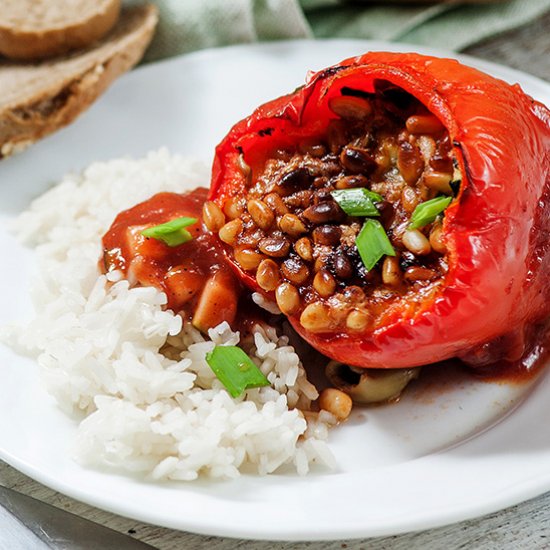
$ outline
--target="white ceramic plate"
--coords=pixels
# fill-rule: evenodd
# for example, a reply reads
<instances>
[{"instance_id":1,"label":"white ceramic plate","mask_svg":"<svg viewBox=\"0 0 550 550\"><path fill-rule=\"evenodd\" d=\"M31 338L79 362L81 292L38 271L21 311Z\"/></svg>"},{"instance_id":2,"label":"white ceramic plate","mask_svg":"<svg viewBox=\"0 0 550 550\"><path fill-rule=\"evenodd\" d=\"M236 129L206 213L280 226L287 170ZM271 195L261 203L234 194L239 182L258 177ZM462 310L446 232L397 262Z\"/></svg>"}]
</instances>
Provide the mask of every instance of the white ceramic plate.
<instances>
[{"instance_id":1,"label":"white ceramic plate","mask_svg":"<svg viewBox=\"0 0 550 550\"><path fill-rule=\"evenodd\" d=\"M70 450L77 424L63 414L39 385L37 365L0 346L0 457L18 469L50 487L100 508L155 524L209 534L266 539L328 539L384 535L433 527L481 515L535 496L550 489L550 431L544 427L550 415L550 376L528 385L485 384L443 369L413 387L399 404L356 412L349 422L334 431L330 440L339 465L336 472L317 471L304 478L285 473L264 478L245 476L232 482L151 483L112 473L83 469L70 459ZM8 233L5 223L63 174L96 161L130 154L136 156L164 145L175 151L210 161L214 146L233 124L260 103L286 92L303 82L307 69L318 69L371 49L416 50L443 55L447 54L412 47L361 41L301 41L237 47L201 52L136 70L123 78L75 124L40 143L21 156L0 162L0 249L3 253L0 274L0 324L31 317L28 287L33 254L21 248ZM485 62L463 58L467 62L511 82L518 81L533 97L550 104L550 86L530 76Z\"/></svg>"}]
</instances>

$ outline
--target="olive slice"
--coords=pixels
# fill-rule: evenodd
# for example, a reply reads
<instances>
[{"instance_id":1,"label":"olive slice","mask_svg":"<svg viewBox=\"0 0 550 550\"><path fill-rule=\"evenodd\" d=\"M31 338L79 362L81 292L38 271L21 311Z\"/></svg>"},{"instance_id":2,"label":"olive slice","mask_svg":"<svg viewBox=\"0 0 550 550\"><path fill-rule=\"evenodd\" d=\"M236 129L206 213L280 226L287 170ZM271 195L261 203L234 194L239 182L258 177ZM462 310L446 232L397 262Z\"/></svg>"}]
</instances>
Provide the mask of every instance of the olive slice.
<instances>
[{"instance_id":1,"label":"olive slice","mask_svg":"<svg viewBox=\"0 0 550 550\"><path fill-rule=\"evenodd\" d=\"M367 404L382 403L397 399L410 381L418 377L421 367L405 369L359 369L334 361L330 361L325 369L325 373L331 384L348 394L356 403Z\"/></svg>"}]
</instances>

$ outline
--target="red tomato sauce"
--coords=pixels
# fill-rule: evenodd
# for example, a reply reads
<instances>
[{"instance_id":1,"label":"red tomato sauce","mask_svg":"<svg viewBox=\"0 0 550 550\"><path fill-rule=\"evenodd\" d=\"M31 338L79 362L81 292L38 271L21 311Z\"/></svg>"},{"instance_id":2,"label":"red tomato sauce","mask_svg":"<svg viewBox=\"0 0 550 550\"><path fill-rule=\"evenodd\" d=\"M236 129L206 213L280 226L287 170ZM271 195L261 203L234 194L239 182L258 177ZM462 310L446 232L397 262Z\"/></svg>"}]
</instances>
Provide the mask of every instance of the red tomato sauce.
<instances>
[{"instance_id":1,"label":"red tomato sauce","mask_svg":"<svg viewBox=\"0 0 550 550\"><path fill-rule=\"evenodd\" d=\"M201 210L207 194L207 188L198 188L186 194L162 193L119 214L103 239L105 271L120 270L132 281L138 282L142 285L151 285L166 293L168 300L167 307L178 312L184 310L189 314L193 311L200 293L209 277L219 272L232 278L231 270L225 263L222 250L218 240L210 233L204 230L201 221ZM190 241L175 247L171 247L156 239L143 237L140 232L146 228L164 223L179 217L195 217L199 222L187 228L194 238ZM237 289L240 285L234 280L234 284Z\"/></svg>"},{"instance_id":2,"label":"red tomato sauce","mask_svg":"<svg viewBox=\"0 0 550 550\"><path fill-rule=\"evenodd\" d=\"M193 321L196 327L204 331L224 321L229 322L233 329L248 334L256 323L264 321L274 324L277 319L255 305L248 294L241 294L242 287L233 274L233 270L226 262L224 252L217 237L206 230L201 221L201 211L207 195L207 188L199 188L183 194L171 193L160 193L141 203L119 214L103 238L103 258L101 269L106 272L120 270L132 284L155 287L166 294L168 308ZM180 217L192 217L199 221L186 229L192 234L193 240L172 248L157 239L144 237L141 232L146 228L161 224Z\"/></svg>"}]
</instances>

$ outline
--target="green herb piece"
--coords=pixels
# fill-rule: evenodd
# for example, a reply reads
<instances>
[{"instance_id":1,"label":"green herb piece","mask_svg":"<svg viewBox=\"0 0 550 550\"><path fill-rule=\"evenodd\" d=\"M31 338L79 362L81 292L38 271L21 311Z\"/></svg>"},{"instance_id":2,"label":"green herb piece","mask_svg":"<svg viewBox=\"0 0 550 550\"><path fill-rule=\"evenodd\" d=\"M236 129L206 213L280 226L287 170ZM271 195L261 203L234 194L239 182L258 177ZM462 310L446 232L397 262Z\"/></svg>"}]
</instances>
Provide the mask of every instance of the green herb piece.
<instances>
[{"instance_id":1,"label":"green herb piece","mask_svg":"<svg viewBox=\"0 0 550 550\"><path fill-rule=\"evenodd\" d=\"M444 211L452 200L452 197L440 196L417 205L411 217L411 221L409 225L409 229L415 229L423 227L431 223L436 219L437 215Z\"/></svg>"},{"instance_id":2,"label":"green herb piece","mask_svg":"<svg viewBox=\"0 0 550 550\"><path fill-rule=\"evenodd\" d=\"M380 214L374 203L382 201L383 197L376 193L363 188L354 188L332 191L331 194L342 210L347 214L351 216L379 216Z\"/></svg>"},{"instance_id":3,"label":"green herb piece","mask_svg":"<svg viewBox=\"0 0 550 550\"><path fill-rule=\"evenodd\" d=\"M269 381L243 350L236 346L216 346L212 351L206 354L206 360L212 370L233 398L240 396L246 389L270 385Z\"/></svg>"},{"instance_id":4,"label":"green herb piece","mask_svg":"<svg viewBox=\"0 0 550 550\"><path fill-rule=\"evenodd\" d=\"M361 258L367 270L371 270L384 255L395 256L395 251L381 223L377 220L367 219L356 239L356 246L359 252Z\"/></svg>"},{"instance_id":5,"label":"green herb piece","mask_svg":"<svg viewBox=\"0 0 550 550\"><path fill-rule=\"evenodd\" d=\"M181 217L165 223L145 229L141 233L144 237L151 238L164 242L168 246L173 247L178 246L192 240L192 235L185 228L198 222L197 218Z\"/></svg>"}]
</instances>

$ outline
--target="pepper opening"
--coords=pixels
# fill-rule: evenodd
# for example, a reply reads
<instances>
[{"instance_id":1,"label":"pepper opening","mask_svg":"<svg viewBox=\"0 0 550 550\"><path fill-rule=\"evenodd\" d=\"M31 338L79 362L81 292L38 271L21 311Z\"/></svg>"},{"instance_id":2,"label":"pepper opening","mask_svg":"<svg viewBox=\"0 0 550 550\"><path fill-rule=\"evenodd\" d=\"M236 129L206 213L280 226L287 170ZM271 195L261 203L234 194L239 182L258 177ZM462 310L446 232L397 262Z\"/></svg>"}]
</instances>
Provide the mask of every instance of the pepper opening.
<instances>
[{"instance_id":1,"label":"pepper opening","mask_svg":"<svg viewBox=\"0 0 550 550\"><path fill-rule=\"evenodd\" d=\"M313 133L294 139L283 131L271 141L271 150L265 145L239 156L239 170L247 185L245 194L216 198L226 222L221 228L213 227L241 269L255 279L258 286L266 293L274 292L278 306L286 315L299 315L301 325L308 331L322 333L343 330L351 333L375 329L394 315L405 311L412 316L442 286L447 270L445 237L442 224L443 212L428 208L428 202L439 197L452 197L457 194L461 178L448 133L443 124L412 95L386 81L376 79L370 92L345 85L326 99L329 112L326 123L311 125ZM370 214L362 215L345 207L338 194L351 189L365 189L380 196ZM373 238L389 239L373 259L371 250L372 267L366 264L364 246L370 247ZM367 219L376 220L384 235L366 234ZM413 213L416 220L419 209L425 210L420 226L411 229ZM263 134L272 138L271 130Z\"/></svg>"}]
</instances>

